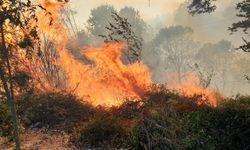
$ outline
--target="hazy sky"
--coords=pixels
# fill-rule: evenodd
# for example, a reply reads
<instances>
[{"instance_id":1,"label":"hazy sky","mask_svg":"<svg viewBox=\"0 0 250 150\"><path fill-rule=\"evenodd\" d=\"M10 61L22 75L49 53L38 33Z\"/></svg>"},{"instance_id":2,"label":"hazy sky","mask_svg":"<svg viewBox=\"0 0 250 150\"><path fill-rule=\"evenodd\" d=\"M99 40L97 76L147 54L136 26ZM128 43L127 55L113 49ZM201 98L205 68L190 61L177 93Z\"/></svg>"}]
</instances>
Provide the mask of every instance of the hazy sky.
<instances>
[{"instance_id":1,"label":"hazy sky","mask_svg":"<svg viewBox=\"0 0 250 150\"><path fill-rule=\"evenodd\" d=\"M225 39L233 41L236 43L240 42L233 39L240 39L239 37L231 36L229 35L229 31L226 29L236 20L235 13L235 5L238 0L220 0L216 2L217 8L216 12L206 15L201 15L193 17L187 13L186 5L181 10L179 6L188 0L151 0L150 7L149 6L149 0L71 0L70 2L71 8L78 12L77 17L77 22L82 25L86 22L90 14L91 9L95 8L103 4L111 4L117 9L123 8L125 6L129 6L133 7L138 10L145 21L155 28L159 28L161 27L181 24L179 25L189 26L194 29L195 33L194 34L195 38L208 42L215 42L219 40Z\"/></svg>"},{"instance_id":2,"label":"hazy sky","mask_svg":"<svg viewBox=\"0 0 250 150\"><path fill-rule=\"evenodd\" d=\"M164 16L167 14L171 14L178 8L180 4L184 2L186 0L151 0L151 4L149 8L149 0L71 0L70 2L73 9L76 9L79 13L78 15L80 20L78 21L82 22L86 21L90 13L90 10L102 4L111 4L117 9L119 9L125 6L131 6L135 8L140 11L140 13L144 19L148 21L153 19L157 17L158 16Z\"/></svg>"}]
</instances>

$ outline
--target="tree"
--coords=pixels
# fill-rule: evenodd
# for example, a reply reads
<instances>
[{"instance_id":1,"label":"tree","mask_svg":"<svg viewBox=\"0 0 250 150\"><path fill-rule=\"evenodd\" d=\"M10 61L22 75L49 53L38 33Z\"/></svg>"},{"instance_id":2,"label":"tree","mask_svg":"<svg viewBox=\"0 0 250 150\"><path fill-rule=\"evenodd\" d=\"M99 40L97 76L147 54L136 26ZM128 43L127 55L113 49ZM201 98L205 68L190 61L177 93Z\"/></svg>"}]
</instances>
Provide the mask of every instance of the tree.
<instances>
[{"instance_id":1,"label":"tree","mask_svg":"<svg viewBox=\"0 0 250 150\"><path fill-rule=\"evenodd\" d=\"M123 8L119 11L119 16L120 16L127 19L127 20L131 25L132 31L136 33L134 34L140 38L142 38L145 33L147 30L148 25L146 23L141 17L139 11L134 9L133 7L127 7L127 6Z\"/></svg>"},{"instance_id":2,"label":"tree","mask_svg":"<svg viewBox=\"0 0 250 150\"><path fill-rule=\"evenodd\" d=\"M192 15L204 13L209 13L213 12L216 8L216 5L213 4L212 1L217 1L215 0L191 0L191 2L189 6L188 5L189 13L191 13Z\"/></svg>"},{"instance_id":3,"label":"tree","mask_svg":"<svg viewBox=\"0 0 250 150\"><path fill-rule=\"evenodd\" d=\"M213 44L209 43L205 44L201 47L196 55L196 59L199 63L199 64L203 65L219 74L218 77L221 79L219 80L221 84L219 87L221 88L221 91L225 92L227 85L226 87L226 83L228 83L228 79L230 72L230 67L232 62L232 57L234 50L234 48L231 42L222 40L217 43Z\"/></svg>"},{"instance_id":4,"label":"tree","mask_svg":"<svg viewBox=\"0 0 250 150\"><path fill-rule=\"evenodd\" d=\"M104 35L100 35L100 36L105 38L105 41L118 41L126 43L128 47L125 49L124 54L125 58L123 59L125 63L132 63L141 59L141 55L144 43L143 38L147 31L148 26L145 22L141 17L138 10L136 10L132 7L128 7L126 6L119 11L119 13L113 12L112 13L112 20L109 20L109 24L106 27L108 33Z\"/></svg>"},{"instance_id":5,"label":"tree","mask_svg":"<svg viewBox=\"0 0 250 150\"><path fill-rule=\"evenodd\" d=\"M113 12L117 12L113 6L106 4L105 4L91 10L91 13L89 19L87 20L88 26L88 30L95 36L103 35L107 34L107 30L105 30L105 27L108 26L110 20L112 20L112 14Z\"/></svg>"},{"instance_id":6,"label":"tree","mask_svg":"<svg viewBox=\"0 0 250 150\"><path fill-rule=\"evenodd\" d=\"M248 35L249 37L250 35L248 34L248 30L250 27L250 0L245 0L237 4L236 8L239 12L240 13L236 15L244 20L242 20L240 21L232 24L232 25L233 26L228 29L233 32L237 32L239 30L237 29L242 29L244 33ZM250 42L249 42L243 38L242 38L245 44L239 47L241 49L246 52L250 52Z\"/></svg>"},{"instance_id":7,"label":"tree","mask_svg":"<svg viewBox=\"0 0 250 150\"><path fill-rule=\"evenodd\" d=\"M116 13L113 13L112 16L114 20L114 23L109 22L109 26L106 27L106 28L109 32L109 34L107 35L99 35L104 38L105 38L105 42L111 42L109 41L118 42L126 42L127 46L127 50L125 53L125 55L130 64L131 63L135 62L133 61L138 61L141 59L142 43L142 38L139 38L132 29L132 25L129 23L127 18L124 18L120 16Z\"/></svg>"},{"instance_id":8,"label":"tree","mask_svg":"<svg viewBox=\"0 0 250 150\"><path fill-rule=\"evenodd\" d=\"M232 33L238 31L238 29L242 29L245 34L249 36L248 37L250 36L247 31L250 27L250 0L243 0L237 4L236 9L240 12L235 16L237 16L244 20L242 20L232 24L232 26L228 28ZM204 13L209 13L213 12L216 8L216 5L212 3L218 0L191 0L191 2L189 6L188 7L189 11L192 15ZM242 38L245 44L241 45L239 48L246 52L250 52L250 41L249 43L246 39Z\"/></svg>"},{"instance_id":9,"label":"tree","mask_svg":"<svg viewBox=\"0 0 250 150\"><path fill-rule=\"evenodd\" d=\"M34 44L39 42L38 34L36 25L34 25L38 20L36 16L36 12L37 8L42 8L40 9L46 10L42 6L38 5L33 5L30 0L22 0L24 1L16 0L0 0L0 32L1 36L0 49L1 47L0 56L0 74L3 87L11 113L12 117L12 121L16 146L16 149L19 150L20 148L20 144L17 118L14 100L14 96L13 73L13 65L16 61L14 56L17 55L17 50L22 49L26 56L29 55L32 50L35 46Z\"/></svg>"},{"instance_id":10,"label":"tree","mask_svg":"<svg viewBox=\"0 0 250 150\"><path fill-rule=\"evenodd\" d=\"M213 70L210 71L212 72L209 72L203 68L201 68L198 64L194 64L194 67L191 66L191 70L192 68L193 70L196 74L199 79L199 85L201 85L204 89L209 87L211 83L212 79L215 74Z\"/></svg>"},{"instance_id":11,"label":"tree","mask_svg":"<svg viewBox=\"0 0 250 150\"><path fill-rule=\"evenodd\" d=\"M180 26L170 26L172 27L168 27L161 29L152 42L150 48L152 48L154 53L156 53L157 58L153 59L158 60L157 64L153 65L153 69L155 67L164 66L163 71L161 68L159 71L161 75L162 76L166 76L166 74L161 74L167 69L168 71L176 73L178 82L181 83L185 75L184 73L189 69L189 65L192 61L192 59L196 51L197 47L197 43L194 42L191 37L192 33L193 32L191 28Z\"/></svg>"}]
</instances>

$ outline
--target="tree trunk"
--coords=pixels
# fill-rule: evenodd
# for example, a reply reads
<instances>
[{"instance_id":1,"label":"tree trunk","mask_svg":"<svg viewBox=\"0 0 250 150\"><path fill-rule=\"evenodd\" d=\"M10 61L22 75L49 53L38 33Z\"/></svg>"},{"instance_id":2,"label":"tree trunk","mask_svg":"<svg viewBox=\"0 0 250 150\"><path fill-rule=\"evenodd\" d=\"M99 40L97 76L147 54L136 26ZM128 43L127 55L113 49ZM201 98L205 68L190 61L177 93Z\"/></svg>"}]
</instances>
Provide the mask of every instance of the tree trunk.
<instances>
[{"instance_id":1,"label":"tree trunk","mask_svg":"<svg viewBox=\"0 0 250 150\"><path fill-rule=\"evenodd\" d=\"M0 72L1 79L5 92L8 104L11 112L12 120L13 127L15 140L16 146L16 150L20 150L20 143L18 126L17 119L17 115L15 107L14 96L13 82L12 79L11 66L9 60L9 54L8 50L6 46L4 33L3 24L1 24L1 29L2 47L2 56L5 57L1 59ZM5 65L3 64L7 64L7 66L9 81L7 81L7 79L5 75L4 69L2 65ZM6 82L9 82L9 86L8 88L8 83Z\"/></svg>"}]
</instances>

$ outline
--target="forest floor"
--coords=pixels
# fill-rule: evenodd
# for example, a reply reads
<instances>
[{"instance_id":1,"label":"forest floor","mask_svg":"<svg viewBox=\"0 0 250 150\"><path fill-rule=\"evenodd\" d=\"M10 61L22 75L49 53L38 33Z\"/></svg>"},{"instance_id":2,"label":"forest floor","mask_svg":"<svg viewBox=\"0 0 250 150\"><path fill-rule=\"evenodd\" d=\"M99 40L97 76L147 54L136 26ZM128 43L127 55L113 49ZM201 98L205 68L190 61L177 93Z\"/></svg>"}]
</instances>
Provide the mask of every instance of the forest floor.
<instances>
[{"instance_id":1,"label":"forest floor","mask_svg":"<svg viewBox=\"0 0 250 150\"><path fill-rule=\"evenodd\" d=\"M70 144L69 139L69 135L60 131L53 130L35 129L28 129L28 130L21 134L22 140L22 149L25 150L75 150L76 148L72 145ZM14 143L12 142L7 142L7 140L3 138L0 138L0 150L13 150L14 146Z\"/></svg>"},{"instance_id":2,"label":"forest floor","mask_svg":"<svg viewBox=\"0 0 250 150\"><path fill-rule=\"evenodd\" d=\"M195 149L250 149L250 96L240 96L233 98L223 99L216 108L206 103L196 104L202 100L202 96L186 97L158 87L148 96L147 100L134 102L128 101L118 107L114 107L108 108L99 106L95 107L87 103L83 103L75 96L58 93L54 93L26 96L22 96L17 103L17 111L20 117L21 145L21 150L69 150L86 149L90 150L117 149ZM4 122L0 126L0 135L7 135L5 139L0 137L0 150L13 150L15 146L15 142L8 142L7 136L10 140L12 133L11 119L6 111L6 115L0 115L0 124L2 119ZM2 108L7 108L7 104L3 104Z\"/></svg>"}]
</instances>

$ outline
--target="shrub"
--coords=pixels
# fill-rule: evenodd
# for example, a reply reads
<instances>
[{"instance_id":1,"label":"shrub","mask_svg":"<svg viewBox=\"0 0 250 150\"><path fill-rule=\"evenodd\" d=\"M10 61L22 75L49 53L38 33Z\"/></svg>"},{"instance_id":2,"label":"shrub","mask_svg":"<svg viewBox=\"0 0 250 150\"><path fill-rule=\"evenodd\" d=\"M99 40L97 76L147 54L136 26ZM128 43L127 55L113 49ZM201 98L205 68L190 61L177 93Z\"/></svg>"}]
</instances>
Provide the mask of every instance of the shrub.
<instances>
[{"instance_id":1,"label":"shrub","mask_svg":"<svg viewBox=\"0 0 250 150\"><path fill-rule=\"evenodd\" d=\"M122 105L114 107L113 107L109 109L111 114L117 117L121 117L122 119L126 119L131 120L136 118L140 116L142 111L144 107L144 102L142 101L125 101Z\"/></svg>"},{"instance_id":2,"label":"shrub","mask_svg":"<svg viewBox=\"0 0 250 150\"><path fill-rule=\"evenodd\" d=\"M250 115L249 98L244 97L239 99L232 99L222 104L216 108L212 108L200 109L196 111L187 113L183 115L182 124L182 130L183 135L182 142L185 149L241 149L245 149L249 148L250 138L250 132L249 128L250 124Z\"/></svg>"},{"instance_id":3,"label":"shrub","mask_svg":"<svg viewBox=\"0 0 250 150\"><path fill-rule=\"evenodd\" d=\"M82 148L87 148L85 147L92 148L96 148L100 147L103 148L114 147L118 148L122 146L123 140L126 139L127 135L126 129L122 126L123 121L107 112L102 112L104 113L96 113L89 122L80 124L74 128L72 136L71 141L79 147Z\"/></svg>"},{"instance_id":4,"label":"shrub","mask_svg":"<svg viewBox=\"0 0 250 150\"><path fill-rule=\"evenodd\" d=\"M167 117L161 116L163 117L157 116L159 117L152 117L150 118L146 117L141 120L136 124L135 125L131 135L130 144L133 150L134 149L148 149L159 150L164 149L168 150L169 149L173 150L174 149L178 149L179 144L178 139L179 126L176 123L177 119L176 121L173 117Z\"/></svg>"},{"instance_id":5,"label":"shrub","mask_svg":"<svg viewBox=\"0 0 250 150\"><path fill-rule=\"evenodd\" d=\"M89 116L93 113L93 109L91 105L78 99L74 96L69 94L55 93L45 93L43 94L39 94L37 95L31 94L20 96L18 102L18 112L22 119L22 122L28 127L32 126L33 127L44 127L62 129L68 130L72 128L76 123L82 120L87 120Z\"/></svg>"},{"instance_id":6,"label":"shrub","mask_svg":"<svg viewBox=\"0 0 250 150\"><path fill-rule=\"evenodd\" d=\"M189 112L183 115L182 122L183 120L182 129L182 134L184 134L183 138L181 139L184 149L188 149L192 150L199 149L207 149L209 150L216 149L216 144L215 146L216 141L213 136L209 134L209 129L213 130L211 127L215 120L213 120L213 118L215 114L212 110L201 110L199 111Z\"/></svg>"},{"instance_id":7,"label":"shrub","mask_svg":"<svg viewBox=\"0 0 250 150\"><path fill-rule=\"evenodd\" d=\"M12 119L11 114L9 109L9 105L8 107L7 102L5 98L1 97L0 98L0 137L7 137L10 141L14 140L13 131ZM19 132L20 131L22 131L23 127L24 126L20 123L18 123Z\"/></svg>"},{"instance_id":8,"label":"shrub","mask_svg":"<svg viewBox=\"0 0 250 150\"><path fill-rule=\"evenodd\" d=\"M0 100L0 136L7 137L11 138L12 132L12 128L11 117L8 106L6 103L6 101L2 100Z\"/></svg>"},{"instance_id":9,"label":"shrub","mask_svg":"<svg viewBox=\"0 0 250 150\"><path fill-rule=\"evenodd\" d=\"M129 141L129 145L131 149L151 149L155 150L159 149L167 149L165 150L171 149L171 150L179 148L179 144L178 135L180 131L179 121L179 117L175 107L180 103L180 97L174 93L164 89L158 89L158 88L153 91L155 92L149 94L147 99L144 103L143 110L139 118L134 125L131 134Z\"/></svg>"}]
</instances>

